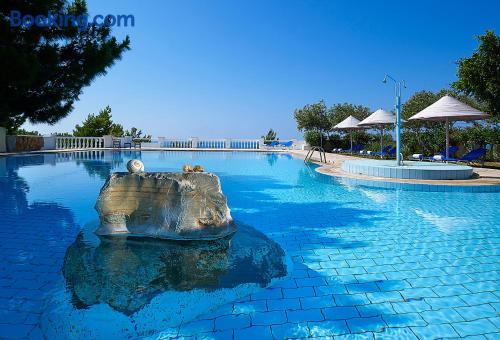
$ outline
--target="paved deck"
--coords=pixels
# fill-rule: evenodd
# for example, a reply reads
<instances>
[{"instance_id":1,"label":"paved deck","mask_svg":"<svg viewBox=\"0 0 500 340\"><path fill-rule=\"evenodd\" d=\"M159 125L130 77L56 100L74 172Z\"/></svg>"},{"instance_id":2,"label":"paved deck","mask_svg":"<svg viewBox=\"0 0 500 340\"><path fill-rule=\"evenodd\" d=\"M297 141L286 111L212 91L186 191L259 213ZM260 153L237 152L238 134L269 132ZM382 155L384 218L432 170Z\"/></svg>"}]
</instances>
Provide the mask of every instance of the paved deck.
<instances>
[{"instance_id":1,"label":"paved deck","mask_svg":"<svg viewBox=\"0 0 500 340\"><path fill-rule=\"evenodd\" d=\"M342 161L349 160L363 159L364 158L341 154L326 153L327 164L319 163L319 154L316 152L312 159L315 163L322 165L317 171L324 174L339 177L346 177L356 179L375 181L401 183L425 184L438 185L463 186L494 185L500 185L500 170L484 168L473 167L474 171L474 177L466 180L427 180L405 179L399 179L369 176L349 173L342 170L341 167ZM295 156L304 159L308 151L296 150L291 150L290 153Z\"/></svg>"}]
</instances>

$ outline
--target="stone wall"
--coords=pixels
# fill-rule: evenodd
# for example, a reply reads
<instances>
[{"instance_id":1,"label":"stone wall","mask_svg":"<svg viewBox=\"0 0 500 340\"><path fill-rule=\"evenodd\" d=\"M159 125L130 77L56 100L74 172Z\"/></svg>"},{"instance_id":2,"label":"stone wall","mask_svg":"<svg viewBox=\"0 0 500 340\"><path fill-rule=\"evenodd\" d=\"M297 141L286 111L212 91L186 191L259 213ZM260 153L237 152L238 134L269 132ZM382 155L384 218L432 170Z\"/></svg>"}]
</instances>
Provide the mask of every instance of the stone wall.
<instances>
[{"instance_id":1,"label":"stone wall","mask_svg":"<svg viewBox=\"0 0 500 340\"><path fill-rule=\"evenodd\" d=\"M39 136L7 136L6 143L7 141L7 152L16 152L35 151L42 150L44 145L44 141L43 137Z\"/></svg>"}]
</instances>

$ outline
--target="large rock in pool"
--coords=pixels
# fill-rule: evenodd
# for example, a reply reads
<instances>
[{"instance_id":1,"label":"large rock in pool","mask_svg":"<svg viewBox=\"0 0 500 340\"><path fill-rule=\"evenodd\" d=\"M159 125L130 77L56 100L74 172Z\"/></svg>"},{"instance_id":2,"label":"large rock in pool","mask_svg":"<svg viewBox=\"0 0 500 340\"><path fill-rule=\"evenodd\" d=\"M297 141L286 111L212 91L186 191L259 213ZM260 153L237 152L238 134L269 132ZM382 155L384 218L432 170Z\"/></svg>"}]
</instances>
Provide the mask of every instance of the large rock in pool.
<instances>
[{"instance_id":1,"label":"large rock in pool","mask_svg":"<svg viewBox=\"0 0 500 340\"><path fill-rule=\"evenodd\" d=\"M141 172L132 174L124 173L115 173L111 175L101 190L96 206L100 219L101 224L96 233L100 235L112 235L123 234L171 239L192 240L208 240L221 238L233 233L235 229L227 203L226 197L222 193L219 179L216 175L209 173L170 173L166 172L150 173Z\"/></svg>"}]
</instances>

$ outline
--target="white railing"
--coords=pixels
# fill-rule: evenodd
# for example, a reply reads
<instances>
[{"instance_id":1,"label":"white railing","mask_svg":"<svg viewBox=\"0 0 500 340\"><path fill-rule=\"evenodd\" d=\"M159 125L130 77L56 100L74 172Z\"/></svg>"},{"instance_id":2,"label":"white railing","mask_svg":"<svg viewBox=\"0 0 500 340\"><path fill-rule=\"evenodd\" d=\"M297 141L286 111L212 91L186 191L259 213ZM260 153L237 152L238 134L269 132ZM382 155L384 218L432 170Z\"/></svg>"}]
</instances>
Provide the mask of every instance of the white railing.
<instances>
[{"instance_id":1,"label":"white railing","mask_svg":"<svg viewBox=\"0 0 500 340\"><path fill-rule=\"evenodd\" d=\"M187 139L166 139L163 137L158 137L157 147L161 148L180 149L251 149L260 149L262 144L260 139L211 139L197 138L195 137ZM153 147L153 143L146 146Z\"/></svg>"},{"instance_id":2,"label":"white railing","mask_svg":"<svg viewBox=\"0 0 500 340\"><path fill-rule=\"evenodd\" d=\"M226 139L197 139L199 140L195 140L196 144L196 147L200 149L223 149L228 148L227 144L228 144Z\"/></svg>"},{"instance_id":3,"label":"white railing","mask_svg":"<svg viewBox=\"0 0 500 340\"><path fill-rule=\"evenodd\" d=\"M250 150L269 149L269 147L264 144L262 139L231 139L227 138L209 139L193 137L191 138L172 138L158 137L158 139L149 143L142 143L142 148L179 149L200 149L204 150L209 149L215 150L222 149ZM113 138L113 136L95 137L50 136L45 138L45 149L93 149L114 148L113 140L120 139L120 146L123 147L132 142L130 137ZM292 146L286 148L288 149L304 149L305 145L305 141L287 140L292 142ZM279 149L278 146L272 149Z\"/></svg>"},{"instance_id":4,"label":"white railing","mask_svg":"<svg viewBox=\"0 0 500 340\"><path fill-rule=\"evenodd\" d=\"M105 147L104 138L102 137L56 137L55 145L57 149L86 149L103 148Z\"/></svg>"},{"instance_id":5,"label":"white railing","mask_svg":"<svg viewBox=\"0 0 500 340\"><path fill-rule=\"evenodd\" d=\"M257 139L231 139L229 148L234 149L260 149L261 147L261 140Z\"/></svg>"},{"instance_id":6,"label":"white railing","mask_svg":"<svg viewBox=\"0 0 500 340\"><path fill-rule=\"evenodd\" d=\"M160 138L159 143L161 148L180 148L178 149L192 148L193 144L191 139L166 139Z\"/></svg>"}]
</instances>

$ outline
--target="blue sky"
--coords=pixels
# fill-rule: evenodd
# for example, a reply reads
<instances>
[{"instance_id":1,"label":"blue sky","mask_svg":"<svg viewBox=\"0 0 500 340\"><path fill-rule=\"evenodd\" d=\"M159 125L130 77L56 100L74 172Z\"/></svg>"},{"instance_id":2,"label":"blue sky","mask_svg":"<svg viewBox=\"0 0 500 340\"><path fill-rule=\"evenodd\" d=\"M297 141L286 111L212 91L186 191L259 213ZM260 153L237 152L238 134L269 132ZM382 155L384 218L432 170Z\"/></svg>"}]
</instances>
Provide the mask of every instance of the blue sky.
<instances>
[{"instance_id":1,"label":"blue sky","mask_svg":"<svg viewBox=\"0 0 500 340\"><path fill-rule=\"evenodd\" d=\"M114 28L114 34L119 37L130 35L132 49L110 69L107 75L96 79L90 87L85 88L72 114L55 125L25 125L43 133L72 131L73 127L87 116L108 105L112 107L114 120L127 128L135 126L154 136L179 137L259 137L272 126L281 138L299 137L293 118L294 109L322 99L329 105L340 101L366 105L374 110L380 107L390 110L393 105L393 87L381 83L385 73L407 81L408 87L403 94L403 101L418 90L438 90L448 86L456 77L456 60L470 55L477 45L475 36L490 28L499 33L500 1L314 1L310 0L186 1L87 0L90 14L134 14L136 27Z\"/></svg>"}]
</instances>

